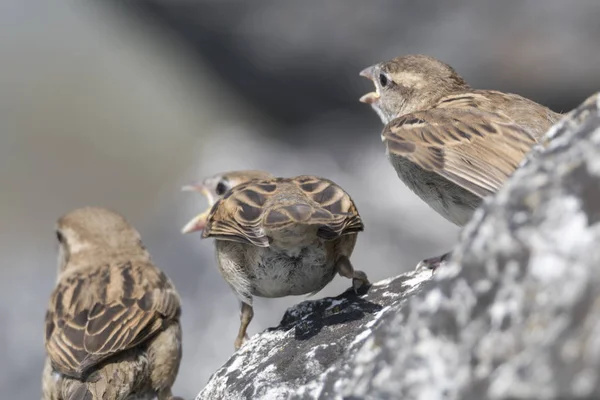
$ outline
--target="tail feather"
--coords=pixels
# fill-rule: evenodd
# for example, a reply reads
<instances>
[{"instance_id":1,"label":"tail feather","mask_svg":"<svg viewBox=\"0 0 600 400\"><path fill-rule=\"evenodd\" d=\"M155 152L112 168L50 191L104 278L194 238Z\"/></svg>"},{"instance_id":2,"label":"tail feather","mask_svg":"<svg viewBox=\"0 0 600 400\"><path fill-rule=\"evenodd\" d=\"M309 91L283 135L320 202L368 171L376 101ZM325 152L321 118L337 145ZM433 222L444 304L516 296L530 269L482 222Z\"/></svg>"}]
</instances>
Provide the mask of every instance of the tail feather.
<instances>
[{"instance_id":1,"label":"tail feather","mask_svg":"<svg viewBox=\"0 0 600 400\"><path fill-rule=\"evenodd\" d=\"M68 400L94 400L93 396L86 383L84 382L77 382L73 387L73 389L66 398Z\"/></svg>"},{"instance_id":2,"label":"tail feather","mask_svg":"<svg viewBox=\"0 0 600 400\"><path fill-rule=\"evenodd\" d=\"M327 224L341 221L347 217L347 213L334 214L327 210L319 206L312 206L308 204L299 203L280 206L268 211L264 217L264 226L272 229L283 228L294 224L305 225L312 225Z\"/></svg>"},{"instance_id":3,"label":"tail feather","mask_svg":"<svg viewBox=\"0 0 600 400\"><path fill-rule=\"evenodd\" d=\"M313 207L307 204L297 203L298 204L284 205L280 206L268 211L264 218L264 226L272 229L281 228L294 224L307 223L311 222L311 216L313 213Z\"/></svg>"},{"instance_id":4,"label":"tail feather","mask_svg":"<svg viewBox=\"0 0 600 400\"><path fill-rule=\"evenodd\" d=\"M148 363L144 358L138 358L131 354L124 357L116 362L109 362L105 364L98 370L92 373L82 381L71 378L66 378L63 387L63 398L67 400L95 400L114 399L116 400L129 398L130 395L140 389L140 384L144 377L148 375L147 371Z\"/></svg>"},{"instance_id":5,"label":"tail feather","mask_svg":"<svg viewBox=\"0 0 600 400\"><path fill-rule=\"evenodd\" d=\"M332 240L344 234L362 230L362 224L360 217L356 216L351 213L334 213L327 209L318 205L316 206L303 203L295 203L274 208L266 213L263 220L263 224L265 231L276 231L286 229L295 226L318 226L317 236L325 240Z\"/></svg>"}]
</instances>

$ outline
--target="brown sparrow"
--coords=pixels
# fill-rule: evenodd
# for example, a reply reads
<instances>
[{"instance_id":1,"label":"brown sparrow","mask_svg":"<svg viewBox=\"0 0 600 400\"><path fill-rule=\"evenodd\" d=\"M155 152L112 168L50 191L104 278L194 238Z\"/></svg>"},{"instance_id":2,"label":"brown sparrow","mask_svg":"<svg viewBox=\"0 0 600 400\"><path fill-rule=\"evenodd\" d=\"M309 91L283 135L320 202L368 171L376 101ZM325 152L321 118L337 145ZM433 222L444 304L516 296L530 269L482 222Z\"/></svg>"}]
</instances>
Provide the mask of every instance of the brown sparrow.
<instances>
[{"instance_id":1,"label":"brown sparrow","mask_svg":"<svg viewBox=\"0 0 600 400\"><path fill-rule=\"evenodd\" d=\"M56 232L59 244L58 271L57 286L52 293L45 321L45 343L47 357L42 380L43 400L73 399L88 400L145 398L156 397L160 400L174 399L171 389L177 374L181 357L180 299L171 281L151 261L150 256L142 244L139 233L121 216L105 209L88 207L74 210L58 220Z\"/></svg>"},{"instance_id":2,"label":"brown sparrow","mask_svg":"<svg viewBox=\"0 0 600 400\"><path fill-rule=\"evenodd\" d=\"M217 175L205 180L202 184L184 187L184 190L198 190L208 198L210 209L191 220L183 229L183 234L203 229L202 238L215 237L218 266L223 276L236 293L241 302L241 322L239 332L234 343L237 350L247 337L246 330L253 316L252 300L254 296L273 298L318 292L332 280L336 273L352 279L355 290L369 282L365 273L354 269L349 259L355 246L358 232L363 231L363 223L351 198L342 188L327 179L311 176L300 176L293 178L275 178L263 171L235 171Z\"/></svg>"},{"instance_id":3,"label":"brown sparrow","mask_svg":"<svg viewBox=\"0 0 600 400\"><path fill-rule=\"evenodd\" d=\"M402 181L418 196L449 221L459 226L466 224L484 197L497 191L517 167L531 148L559 118L560 114L521 96L490 90L474 90L448 65L431 57L420 55L408 55L365 68L360 75L372 80L376 90L361 97L360 101L371 105L385 126L381 136L385 144L388 158ZM434 257L421 262L434 269L448 257L448 253L440 257Z\"/></svg>"}]
</instances>

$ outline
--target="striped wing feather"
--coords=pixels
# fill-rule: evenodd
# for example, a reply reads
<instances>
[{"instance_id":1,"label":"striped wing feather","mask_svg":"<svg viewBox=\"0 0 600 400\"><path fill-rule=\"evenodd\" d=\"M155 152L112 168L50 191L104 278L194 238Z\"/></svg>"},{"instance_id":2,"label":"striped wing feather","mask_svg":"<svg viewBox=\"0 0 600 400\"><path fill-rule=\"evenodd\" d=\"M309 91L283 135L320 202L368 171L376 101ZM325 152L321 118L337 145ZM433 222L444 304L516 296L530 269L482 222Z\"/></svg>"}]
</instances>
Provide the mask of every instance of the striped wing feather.
<instances>
[{"instance_id":1,"label":"striped wing feather","mask_svg":"<svg viewBox=\"0 0 600 400\"><path fill-rule=\"evenodd\" d=\"M54 368L66 375L78 378L84 377L94 366L111 356L136 346L145 341L161 329L166 321L178 318L180 311L180 300L171 283L165 275L151 264L141 264L126 263L118 265L106 265L99 268L78 270L60 280L52 295L49 309L46 316L46 347Z\"/></svg>"},{"instance_id":2,"label":"striped wing feather","mask_svg":"<svg viewBox=\"0 0 600 400\"><path fill-rule=\"evenodd\" d=\"M454 109L437 108L408 114L391 121L384 129L382 136L390 154L404 157L426 170L435 172L476 195L484 197L498 190L504 182L514 171L535 142L534 138L524 129L501 114L481 111L474 108Z\"/></svg>"},{"instance_id":3,"label":"striped wing feather","mask_svg":"<svg viewBox=\"0 0 600 400\"><path fill-rule=\"evenodd\" d=\"M249 244L261 247L269 247L269 241L261 225L261 221L264 211L264 206L269 198L277 191L277 185L269 180L258 180L244 183L234 187L222 198L217 201L212 208L207 218L207 222L202 234L203 238L211 237L216 239L225 240Z\"/></svg>"},{"instance_id":4,"label":"striped wing feather","mask_svg":"<svg viewBox=\"0 0 600 400\"><path fill-rule=\"evenodd\" d=\"M322 178L307 176L293 178L278 178L262 181L254 181L234 187L227 195L216 203L209 214L203 236L251 244L256 246L269 247L269 240L266 233L275 230L284 229L297 224L319 225L318 236L329 241L341 235L363 230L363 225L355 206L349 195L333 182Z\"/></svg>"},{"instance_id":5,"label":"striped wing feather","mask_svg":"<svg viewBox=\"0 0 600 400\"><path fill-rule=\"evenodd\" d=\"M312 217L316 223L321 225L318 231L317 235L322 238L331 240L343 235L363 231L364 227L362 220L354 203L350 196L341 187L329 180L322 178L310 176L301 176L294 179L295 183L306 196L316 203L315 211Z\"/></svg>"}]
</instances>

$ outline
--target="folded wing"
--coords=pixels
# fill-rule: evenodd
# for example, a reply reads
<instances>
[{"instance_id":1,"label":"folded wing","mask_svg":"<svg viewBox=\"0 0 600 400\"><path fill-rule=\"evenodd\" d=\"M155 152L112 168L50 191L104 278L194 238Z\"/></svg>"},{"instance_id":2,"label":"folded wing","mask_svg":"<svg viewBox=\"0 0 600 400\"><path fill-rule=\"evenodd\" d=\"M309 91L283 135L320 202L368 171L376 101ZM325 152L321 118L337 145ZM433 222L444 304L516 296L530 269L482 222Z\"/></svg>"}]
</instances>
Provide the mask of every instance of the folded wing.
<instances>
[{"instance_id":1,"label":"folded wing","mask_svg":"<svg viewBox=\"0 0 600 400\"><path fill-rule=\"evenodd\" d=\"M363 230L363 224L354 204L348 194L333 182L322 178L307 176L293 178L278 178L266 181L255 181L235 187L222 199L217 202L209 214L203 236L251 244L256 246L269 247L268 232L285 229L295 225L319 225L317 236L328 241L343 235Z\"/></svg>"},{"instance_id":2,"label":"folded wing","mask_svg":"<svg viewBox=\"0 0 600 400\"><path fill-rule=\"evenodd\" d=\"M454 109L439 108L408 114L391 121L384 129L382 136L390 154L407 158L422 168L436 173L480 197L484 197L497 191L518 166L526 154L535 143L535 139L524 129L501 114L481 111L474 108Z\"/></svg>"},{"instance_id":3,"label":"folded wing","mask_svg":"<svg viewBox=\"0 0 600 400\"><path fill-rule=\"evenodd\" d=\"M116 354L141 344L163 328L170 320L177 319L180 313L180 300L171 283L165 275L151 264L138 264L126 263L121 265L107 265L90 273L86 270L69 276L59 283L52 296L49 309L46 316L45 341L46 348L55 369L66 375L78 378L84 377L95 365Z\"/></svg>"}]
</instances>

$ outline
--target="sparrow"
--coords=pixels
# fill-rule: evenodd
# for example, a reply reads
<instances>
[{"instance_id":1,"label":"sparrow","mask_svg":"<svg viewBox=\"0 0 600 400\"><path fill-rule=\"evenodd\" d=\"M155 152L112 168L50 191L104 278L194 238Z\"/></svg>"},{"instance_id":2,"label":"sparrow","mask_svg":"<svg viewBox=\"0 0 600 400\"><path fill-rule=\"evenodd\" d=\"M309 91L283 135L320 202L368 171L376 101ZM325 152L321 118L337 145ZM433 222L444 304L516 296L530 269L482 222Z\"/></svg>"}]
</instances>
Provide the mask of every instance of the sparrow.
<instances>
[{"instance_id":1,"label":"sparrow","mask_svg":"<svg viewBox=\"0 0 600 400\"><path fill-rule=\"evenodd\" d=\"M180 298L169 278L153 264L136 230L120 215L102 208L87 207L73 210L57 221L56 234L59 246L57 284L52 293L45 319L45 345L47 356L42 379L43 400L73 400L138 399L157 398L161 400L178 400L170 392L178 372L181 356Z\"/></svg>"},{"instance_id":2,"label":"sparrow","mask_svg":"<svg viewBox=\"0 0 600 400\"><path fill-rule=\"evenodd\" d=\"M371 105L385 126L381 134L385 146L388 159L405 185L437 212L449 221L461 227L465 225L485 197L496 192L519 165L529 150L561 116L548 108L518 95L491 90L474 89L450 66L434 58L423 55L406 55L368 67L359 73L374 82L375 90L361 97L359 101ZM434 269L449 258L450 252L440 256L424 260L419 264Z\"/></svg>"},{"instance_id":3,"label":"sparrow","mask_svg":"<svg viewBox=\"0 0 600 400\"><path fill-rule=\"evenodd\" d=\"M187 233L202 230L201 238L215 238L216 255L220 272L236 294L241 303L240 328L234 343L235 349L239 349L247 338L247 328L253 317L253 296L275 298L293 295L315 294L328 284L336 274L352 279L355 291L370 284L366 273L354 269L350 260L358 235L364 228L362 220L352 199L341 187L328 179L312 176L299 176L291 178L274 177L269 173L261 171L231 171L205 179L201 184L186 186L183 190L195 190L205 195L209 203L209 209L191 220L181 231Z\"/></svg>"}]
</instances>

